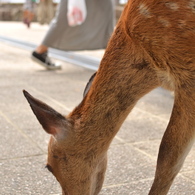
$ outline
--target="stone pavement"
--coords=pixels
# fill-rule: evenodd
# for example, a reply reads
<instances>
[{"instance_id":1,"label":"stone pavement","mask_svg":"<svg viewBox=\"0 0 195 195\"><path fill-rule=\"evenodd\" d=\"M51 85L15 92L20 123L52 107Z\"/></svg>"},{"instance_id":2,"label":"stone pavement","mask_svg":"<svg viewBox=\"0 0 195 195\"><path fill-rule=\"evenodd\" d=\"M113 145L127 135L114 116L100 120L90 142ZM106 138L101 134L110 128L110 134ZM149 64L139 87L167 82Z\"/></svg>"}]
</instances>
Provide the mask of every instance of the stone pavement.
<instances>
[{"instance_id":1,"label":"stone pavement","mask_svg":"<svg viewBox=\"0 0 195 195\"><path fill-rule=\"evenodd\" d=\"M62 62L63 69L59 71L47 71L30 60L30 52L4 43L0 42L0 125L0 195L26 195L30 194L39 195L56 195L61 193L59 185L54 178L44 167L47 155L47 144L49 137L42 129L22 94L22 90L25 89L38 98L46 102L60 112L66 114L81 102L83 90L87 82L93 71ZM157 154L160 141L166 127L170 115L173 102L173 98L170 93L160 88L158 88L140 100L127 119L111 145L109 153L108 167L104 184L101 195L146 195L151 185L154 175ZM185 162L183 167L171 188L169 195L191 195L195 194L195 147L193 147ZM7 22L0 22L0 36L7 36L38 44L41 40L48 26L40 26L37 24L33 24L31 29L27 29L21 23ZM100 57L104 51L97 51L89 52L85 51L84 54Z\"/></svg>"}]
</instances>

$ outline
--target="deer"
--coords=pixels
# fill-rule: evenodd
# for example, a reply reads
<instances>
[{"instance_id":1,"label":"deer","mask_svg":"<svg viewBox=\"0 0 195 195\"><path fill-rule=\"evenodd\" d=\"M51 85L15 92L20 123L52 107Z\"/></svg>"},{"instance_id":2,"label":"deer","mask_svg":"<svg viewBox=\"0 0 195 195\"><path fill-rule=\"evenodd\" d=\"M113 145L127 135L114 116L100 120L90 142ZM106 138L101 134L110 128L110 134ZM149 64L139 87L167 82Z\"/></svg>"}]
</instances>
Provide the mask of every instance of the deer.
<instances>
[{"instance_id":1,"label":"deer","mask_svg":"<svg viewBox=\"0 0 195 195\"><path fill-rule=\"evenodd\" d=\"M97 72L91 78L86 87L83 98L80 104L73 109L67 116L61 114L43 102L30 95L27 91L23 91L25 96L38 120L46 132L51 135L48 147L48 151L47 168L55 177L61 185L63 195L98 195L103 185L107 164L107 154L110 144L128 115L136 104L138 100L156 88L161 87L174 92L174 102L169 122L160 143L159 150L154 178L152 185L149 191L149 195L166 195L183 164L194 142L195 136L195 25L195 0L129 0L122 13L111 36Z\"/></svg>"}]
</instances>

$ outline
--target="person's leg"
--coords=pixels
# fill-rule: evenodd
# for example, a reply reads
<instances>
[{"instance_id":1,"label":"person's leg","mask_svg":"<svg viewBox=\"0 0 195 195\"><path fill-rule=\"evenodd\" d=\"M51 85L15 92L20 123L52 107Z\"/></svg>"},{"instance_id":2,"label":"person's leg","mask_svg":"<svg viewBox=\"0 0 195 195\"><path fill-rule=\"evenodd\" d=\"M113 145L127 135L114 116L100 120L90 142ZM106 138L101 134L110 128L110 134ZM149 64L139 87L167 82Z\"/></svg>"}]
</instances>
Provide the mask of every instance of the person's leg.
<instances>
[{"instance_id":1,"label":"person's leg","mask_svg":"<svg viewBox=\"0 0 195 195\"><path fill-rule=\"evenodd\" d=\"M23 20L24 24L26 24L28 28L30 27L29 16L29 10L24 10L23 13Z\"/></svg>"},{"instance_id":2,"label":"person's leg","mask_svg":"<svg viewBox=\"0 0 195 195\"><path fill-rule=\"evenodd\" d=\"M28 20L30 24L32 22L34 17L34 13L31 11L29 11L28 14Z\"/></svg>"},{"instance_id":3,"label":"person's leg","mask_svg":"<svg viewBox=\"0 0 195 195\"><path fill-rule=\"evenodd\" d=\"M35 49L36 50L32 52L31 59L36 62L40 65L44 67L49 70L54 70L61 69L61 65L58 64L51 61L51 60L48 56L48 49L50 49L46 46L42 44L41 44Z\"/></svg>"},{"instance_id":4,"label":"person's leg","mask_svg":"<svg viewBox=\"0 0 195 195\"><path fill-rule=\"evenodd\" d=\"M34 13L30 10L26 10L26 21L25 22L28 28L30 28L30 25L34 17Z\"/></svg>"},{"instance_id":5,"label":"person's leg","mask_svg":"<svg viewBox=\"0 0 195 195\"><path fill-rule=\"evenodd\" d=\"M31 56L31 59L39 64L49 70L54 70L61 69L61 66L60 65L53 62L51 60L48 56L48 49L50 49L46 46L42 44L40 44L33 52Z\"/></svg>"},{"instance_id":6,"label":"person's leg","mask_svg":"<svg viewBox=\"0 0 195 195\"><path fill-rule=\"evenodd\" d=\"M35 51L32 52L31 59L36 62L40 65L44 67L49 70L54 70L61 69L61 65L58 64L51 61L51 60L48 56L48 47L47 47L43 45L39 45L35 50Z\"/></svg>"},{"instance_id":7,"label":"person's leg","mask_svg":"<svg viewBox=\"0 0 195 195\"><path fill-rule=\"evenodd\" d=\"M46 69L51 70L61 69L61 65L55 63L51 61L52 60L48 57L48 53L49 47L45 45L48 43L44 44L44 41L42 41L42 43L38 46L36 48L32 53L31 57L32 59L33 60L42 66L44 66ZM49 38L51 41L52 36L54 36L55 31L59 29L54 25L55 27L55 29L53 33L50 33L50 30L54 28L51 22L50 27L45 36L46 37L51 37ZM56 14L55 19L55 20L59 21L59 15L58 17L59 8ZM61 6L61 2L58 6L59 7ZM42 39L44 40L46 38Z\"/></svg>"},{"instance_id":8,"label":"person's leg","mask_svg":"<svg viewBox=\"0 0 195 195\"><path fill-rule=\"evenodd\" d=\"M38 46L35 50L37 53L42 54L47 52L48 51L48 47L44 45L43 46L42 44Z\"/></svg>"}]
</instances>

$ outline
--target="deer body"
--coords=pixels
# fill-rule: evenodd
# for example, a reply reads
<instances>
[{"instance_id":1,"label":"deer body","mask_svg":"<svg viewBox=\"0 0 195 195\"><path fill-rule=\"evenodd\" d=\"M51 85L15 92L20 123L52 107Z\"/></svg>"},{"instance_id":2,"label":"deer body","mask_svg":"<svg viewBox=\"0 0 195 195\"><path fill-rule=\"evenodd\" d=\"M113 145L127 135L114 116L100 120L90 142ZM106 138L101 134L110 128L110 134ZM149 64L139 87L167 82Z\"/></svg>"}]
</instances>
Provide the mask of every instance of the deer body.
<instances>
[{"instance_id":1,"label":"deer body","mask_svg":"<svg viewBox=\"0 0 195 195\"><path fill-rule=\"evenodd\" d=\"M158 0L130 0L126 6L119 20L115 30L110 40L96 75L89 83L90 87L82 101L66 118L42 102L34 98L26 92L24 92L26 97L30 104L33 111L45 130L52 135L49 145L48 152L48 167L60 183L64 195L96 195L100 192L103 182L106 169L107 159L107 151L112 140L120 128L125 119L136 103L141 97L157 87L161 86L174 91L175 97L173 109L170 121L164 135L160 146L155 177L153 184L149 193L151 195L166 195L175 177L179 171L194 141L195 131L195 123L194 119L195 115L195 0L174 0L170 1Z\"/></svg>"}]
</instances>

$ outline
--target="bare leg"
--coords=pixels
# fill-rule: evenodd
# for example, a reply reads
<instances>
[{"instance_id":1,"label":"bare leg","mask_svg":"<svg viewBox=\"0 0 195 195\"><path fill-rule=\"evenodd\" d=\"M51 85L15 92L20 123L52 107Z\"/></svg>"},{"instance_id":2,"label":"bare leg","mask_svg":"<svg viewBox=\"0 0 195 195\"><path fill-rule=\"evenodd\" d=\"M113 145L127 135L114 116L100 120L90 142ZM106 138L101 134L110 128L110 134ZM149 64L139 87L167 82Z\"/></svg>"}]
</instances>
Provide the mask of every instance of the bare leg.
<instances>
[{"instance_id":1,"label":"bare leg","mask_svg":"<svg viewBox=\"0 0 195 195\"><path fill-rule=\"evenodd\" d=\"M34 17L34 13L33 13L29 10L24 10L23 13L23 20L24 22L27 26L29 28L32 21Z\"/></svg>"},{"instance_id":2,"label":"bare leg","mask_svg":"<svg viewBox=\"0 0 195 195\"><path fill-rule=\"evenodd\" d=\"M35 51L40 54L44 53L48 51L48 47L44 45L39 45L36 49Z\"/></svg>"},{"instance_id":3,"label":"bare leg","mask_svg":"<svg viewBox=\"0 0 195 195\"><path fill-rule=\"evenodd\" d=\"M29 10L28 17L29 22L32 22L34 18L34 13L30 11Z\"/></svg>"}]
</instances>

